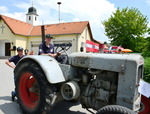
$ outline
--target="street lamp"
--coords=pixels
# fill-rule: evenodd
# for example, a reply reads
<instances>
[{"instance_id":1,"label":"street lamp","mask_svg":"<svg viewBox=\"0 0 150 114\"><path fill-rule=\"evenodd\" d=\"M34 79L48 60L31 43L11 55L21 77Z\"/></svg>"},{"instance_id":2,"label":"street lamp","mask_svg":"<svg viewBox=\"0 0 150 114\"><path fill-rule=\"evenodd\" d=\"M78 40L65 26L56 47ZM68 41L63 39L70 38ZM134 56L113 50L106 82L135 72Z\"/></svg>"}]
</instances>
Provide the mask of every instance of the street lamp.
<instances>
[{"instance_id":1,"label":"street lamp","mask_svg":"<svg viewBox=\"0 0 150 114\"><path fill-rule=\"evenodd\" d=\"M61 21L60 16L60 6L61 2L57 2L58 6L58 10L59 8L58 13L58 18L60 24L60 19Z\"/></svg>"}]
</instances>

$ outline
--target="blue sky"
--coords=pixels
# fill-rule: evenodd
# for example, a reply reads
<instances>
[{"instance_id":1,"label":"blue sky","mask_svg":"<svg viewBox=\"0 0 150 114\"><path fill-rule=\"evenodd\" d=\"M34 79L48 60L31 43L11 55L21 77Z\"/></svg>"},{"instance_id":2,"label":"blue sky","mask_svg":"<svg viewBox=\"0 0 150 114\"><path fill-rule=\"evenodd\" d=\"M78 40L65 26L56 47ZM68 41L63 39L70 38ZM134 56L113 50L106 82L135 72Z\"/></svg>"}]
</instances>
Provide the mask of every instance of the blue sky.
<instances>
[{"instance_id":1,"label":"blue sky","mask_svg":"<svg viewBox=\"0 0 150 114\"><path fill-rule=\"evenodd\" d=\"M141 13L146 16L148 16L148 17L150 21L150 12L149 14L150 8L150 0L109 0L109 2L114 3L115 7L118 8L116 7L124 8L129 7L130 8L135 7L133 8L138 8Z\"/></svg>"},{"instance_id":2,"label":"blue sky","mask_svg":"<svg viewBox=\"0 0 150 114\"><path fill-rule=\"evenodd\" d=\"M0 0L0 14L2 14L19 20L26 21L26 14L29 7L32 6L32 1L33 1L34 5L34 6L37 10L37 12L39 15L39 23L37 24L42 24L42 21L44 21L44 24L51 24L58 23L58 7L57 3L58 1L62 2L61 7L61 22L66 22L85 21L89 21L92 29L93 36L96 40L104 42L105 41L109 41L107 37L104 33L105 33L104 27L101 22L108 19L117 8L119 7L120 9L128 7L131 8L131 7L138 8L141 12L143 14L148 17L149 22L150 20L150 0L5 0Z\"/></svg>"}]
</instances>

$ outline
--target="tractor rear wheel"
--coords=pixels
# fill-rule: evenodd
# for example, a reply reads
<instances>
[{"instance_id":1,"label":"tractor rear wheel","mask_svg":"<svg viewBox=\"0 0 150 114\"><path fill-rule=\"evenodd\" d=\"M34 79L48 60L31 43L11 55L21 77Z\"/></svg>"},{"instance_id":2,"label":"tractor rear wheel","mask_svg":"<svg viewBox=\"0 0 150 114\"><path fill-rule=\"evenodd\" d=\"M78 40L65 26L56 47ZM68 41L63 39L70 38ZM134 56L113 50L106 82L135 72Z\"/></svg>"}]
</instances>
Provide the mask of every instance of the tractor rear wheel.
<instances>
[{"instance_id":1,"label":"tractor rear wheel","mask_svg":"<svg viewBox=\"0 0 150 114\"><path fill-rule=\"evenodd\" d=\"M102 107L100 110L98 110L97 114L135 114L135 112L125 107L116 105L110 105Z\"/></svg>"},{"instance_id":2,"label":"tractor rear wheel","mask_svg":"<svg viewBox=\"0 0 150 114\"><path fill-rule=\"evenodd\" d=\"M50 95L53 96L54 94L53 89L52 91L51 86L48 82L42 70L39 65L33 62L25 62L27 63L23 63L20 67L19 70L16 75L16 92L19 104L23 112L23 113L28 114L38 114L49 113L52 107L47 101L52 101L52 97L48 96Z\"/></svg>"}]
</instances>

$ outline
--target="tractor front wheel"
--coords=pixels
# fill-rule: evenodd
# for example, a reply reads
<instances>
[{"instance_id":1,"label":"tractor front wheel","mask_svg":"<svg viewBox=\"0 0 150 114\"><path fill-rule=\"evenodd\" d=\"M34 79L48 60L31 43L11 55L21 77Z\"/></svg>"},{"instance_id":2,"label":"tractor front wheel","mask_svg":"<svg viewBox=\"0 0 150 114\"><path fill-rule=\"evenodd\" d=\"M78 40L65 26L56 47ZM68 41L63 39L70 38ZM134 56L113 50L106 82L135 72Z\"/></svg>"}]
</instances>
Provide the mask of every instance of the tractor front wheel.
<instances>
[{"instance_id":1,"label":"tractor front wheel","mask_svg":"<svg viewBox=\"0 0 150 114\"><path fill-rule=\"evenodd\" d=\"M110 105L102 107L100 110L98 110L97 114L135 114L135 112L125 107L116 105Z\"/></svg>"},{"instance_id":2,"label":"tractor front wheel","mask_svg":"<svg viewBox=\"0 0 150 114\"><path fill-rule=\"evenodd\" d=\"M16 92L19 104L23 112L23 113L28 114L38 114L49 113L52 107L50 104L50 102L48 104L47 99L48 101L52 101L52 99L49 95L53 96L54 93L43 72L39 65L33 62L26 62L21 65L18 72L17 71L16 80Z\"/></svg>"}]
</instances>

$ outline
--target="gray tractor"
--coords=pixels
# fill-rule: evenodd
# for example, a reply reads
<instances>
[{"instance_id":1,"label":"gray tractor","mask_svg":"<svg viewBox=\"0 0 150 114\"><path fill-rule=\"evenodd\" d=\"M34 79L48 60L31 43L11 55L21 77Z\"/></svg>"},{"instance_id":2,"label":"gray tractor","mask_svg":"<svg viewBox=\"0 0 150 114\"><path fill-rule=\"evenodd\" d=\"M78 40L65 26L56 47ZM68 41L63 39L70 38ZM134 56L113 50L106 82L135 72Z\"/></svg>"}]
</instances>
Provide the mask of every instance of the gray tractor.
<instances>
[{"instance_id":1,"label":"gray tractor","mask_svg":"<svg viewBox=\"0 0 150 114\"><path fill-rule=\"evenodd\" d=\"M36 55L28 56L20 60L15 69L14 72L16 76L16 90L18 101L23 112L29 114L37 114L50 113L55 104L64 100L72 101L73 100L77 100L81 103L82 107L88 110L91 108L97 111L96 114L131 114L138 113L140 109L141 96L138 92L139 82L143 75L143 66L144 60L140 55L128 54L104 54L76 52L69 55L66 64L62 64L58 63L55 59L49 56L40 55ZM66 51L66 47L70 45L65 45L60 47Z\"/></svg>"}]
</instances>

